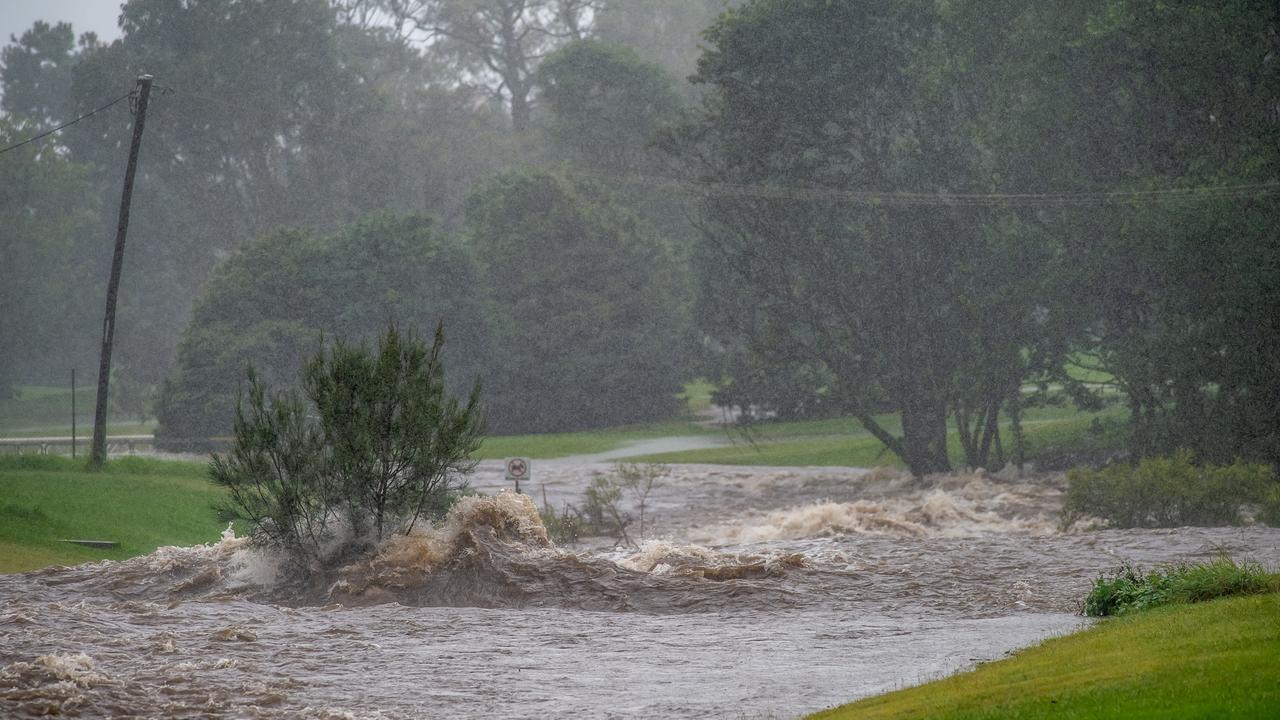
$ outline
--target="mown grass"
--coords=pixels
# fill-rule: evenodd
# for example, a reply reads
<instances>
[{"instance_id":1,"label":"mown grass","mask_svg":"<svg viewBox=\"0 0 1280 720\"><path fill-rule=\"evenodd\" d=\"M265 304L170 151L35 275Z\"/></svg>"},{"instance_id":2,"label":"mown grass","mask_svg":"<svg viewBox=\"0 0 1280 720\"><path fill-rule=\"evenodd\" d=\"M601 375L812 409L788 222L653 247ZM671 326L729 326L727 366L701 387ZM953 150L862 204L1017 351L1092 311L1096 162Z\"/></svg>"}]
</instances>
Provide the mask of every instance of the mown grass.
<instances>
[{"instance_id":1,"label":"mown grass","mask_svg":"<svg viewBox=\"0 0 1280 720\"><path fill-rule=\"evenodd\" d=\"M902 461L889 451L852 418L756 424L749 432L733 434L735 444L716 448L650 455L634 458L638 462L689 463L777 466L798 465L821 466L902 466ZM1023 419L1027 461L1039 466L1066 467L1122 446L1126 411L1122 408L1111 408L1099 413L1084 413L1072 407L1050 407L1031 409ZM949 433L949 454L954 464L962 465L964 458L957 431L953 427ZM899 432L900 424L894 416L880 416L876 419L890 432ZM1007 443L1010 435L1007 420L1002 428Z\"/></svg>"},{"instance_id":2,"label":"mown grass","mask_svg":"<svg viewBox=\"0 0 1280 720\"><path fill-rule=\"evenodd\" d=\"M1046 642L1004 660L983 665L974 670L913 688L871 698L811 716L812 720L876 720L919 718L946 720L1051 719L1058 720L1160 718L1280 718L1280 593L1188 605L1173 605L1109 620L1085 631Z\"/></svg>"},{"instance_id":3,"label":"mown grass","mask_svg":"<svg viewBox=\"0 0 1280 720\"><path fill-rule=\"evenodd\" d=\"M37 386L17 386L17 397L0 400L0 437L71 437L71 392L69 388ZM76 389L76 414L77 436L91 438L96 389L92 386L81 386ZM108 433L114 435L148 434L154 430L155 421L139 422L135 419L115 417L108 421Z\"/></svg>"},{"instance_id":4,"label":"mown grass","mask_svg":"<svg viewBox=\"0 0 1280 720\"><path fill-rule=\"evenodd\" d=\"M160 545L187 545L215 541L226 524L213 508L224 494L206 478L204 465L133 457L112 460L102 472L87 471L82 460L50 456L0 456L0 572L18 572L58 564L75 564L104 559L123 559L151 552ZM66 539L97 539L117 541L120 547L102 551L60 542Z\"/></svg>"}]
</instances>

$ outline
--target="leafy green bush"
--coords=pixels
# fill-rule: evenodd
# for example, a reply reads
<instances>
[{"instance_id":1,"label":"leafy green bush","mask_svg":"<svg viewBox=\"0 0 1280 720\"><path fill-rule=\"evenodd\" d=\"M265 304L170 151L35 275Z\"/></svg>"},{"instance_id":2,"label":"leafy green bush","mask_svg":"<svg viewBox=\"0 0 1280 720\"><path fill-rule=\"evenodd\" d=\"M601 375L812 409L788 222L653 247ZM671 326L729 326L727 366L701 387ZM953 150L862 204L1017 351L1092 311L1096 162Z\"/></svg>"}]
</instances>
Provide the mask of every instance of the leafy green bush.
<instances>
[{"instance_id":1,"label":"leafy green bush","mask_svg":"<svg viewBox=\"0 0 1280 720\"><path fill-rule=\"evenodd\" d=\"M1113 616L1167 604L1202 602L1222 597L1258 594L1280 590L1280 575L1267 572L1259 563L1237 563L1225 555L1210 562L1171 565L1145 574L1133 566L1123 565L1110 576L1099 576L1084 603L1083 614L1093 617Z\"/></svg>"},{"instance_id":2,"label":"leafy green bush","mask_svg":"<svg viewBox=\"0 0 1280 720\"><path fill-rule=\"evenodd\" d=\"M1261 512L1258 519L1262 522L1268 525L1280 527L1280 484L1274 484L1263 500Z\"/></svg>"},{"instance_id":3,"label":"leafy green bush","mask_svg":"<svg viewBox=\"0 0 1280 720\"><path fill-rule=\"evenodd\" d=\"M1245 505L1265 503L1276 487L1274 474L1268 466L1237 463L1228 466L1196 465L1192 452L1181 450L1170 457L1145 459L1136 465L1118 464L1098 470L1075 469L1068 474L1069 485L1064 506L1064 523L1069 526L1085 515L1101 518L1116 528L1240 525L1243 521L1241 510Z\"/></svg>"},{"instance_id":4,"label":"leafy green bush","mask_svg":"<svg viewBox=\"0 0 1280 720\"><path fill-rule=\"evenodd\" d=\"M310 407L292 390L277 393L268 403L263 385L251 371L247 409L243 401L237 403L233 447L227 454L213 458L209 471L214 481L229 489L231 511L249 523L259 544L284 549L299 568L312 573L369 548L392 533L409 532L420 519L442 517L462 486L458 479L474 467L469 455L479 446L481 428L478 386L464 403L446 394L440 353L444 335L438 330L432 348L391 330L380 338L376 352L339 343L315 356L304 369L304 384Z\"/></svg>"},{"instance_id":5,"label":"leafy green bush","mask_svg":"<svg viewBox=\"0 0 1280 720\"><path fill-rule=\"evenodd\" d=\"M494 409L489 418L496 433L545 433L629 424L668 418L678 413L684 357L681 348L691 347L688 313L678 300L686 295L685 280L671 245L638 216L616 203L600 185L584 180L573 180L539 169L499 173L474 189L467 203L467 228L485 277L491 282L487 315L491 346L486 391Z\"/></svg>"},{"instance_id":6,"label":"leafy green bush","mask_svg":"<svg viewBox=\"0 0 1280 720\"><path fill-rule=\"evenodd\" d=\"M331 232L293 229L275 229L242 246L215 269L198 297L178 348L175 370L157 400L158 438L166 448L187 449L196 441L228 434L247 367L253 366L266 385L274 388L297 387L298 370L318 349L321 336L357 340L375 338L390 320L407 327L432 328L443 321L453 336L443 355L454 379L449 390L462 394L483 370L485 334L477 273L470 251L457 239L443 233L430 218L376 212Z\"/></svg>"}]
</instances>

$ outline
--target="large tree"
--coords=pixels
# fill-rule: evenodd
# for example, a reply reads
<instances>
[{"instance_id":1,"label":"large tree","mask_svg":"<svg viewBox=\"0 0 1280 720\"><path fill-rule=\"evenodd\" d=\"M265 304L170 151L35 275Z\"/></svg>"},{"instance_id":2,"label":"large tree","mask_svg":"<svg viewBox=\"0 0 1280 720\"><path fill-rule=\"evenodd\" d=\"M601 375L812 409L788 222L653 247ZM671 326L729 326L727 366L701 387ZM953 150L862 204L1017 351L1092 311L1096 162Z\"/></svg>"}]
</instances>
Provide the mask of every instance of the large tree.
<instances>
[{"instance_id":1,"label":"large tree","mask_svg":"<svg viewBox=\"0 0 1280 720\"><path fill-rule=\"evenodd\" d=\"M644 61L630 48L589 40L570 43L547 58L538 69L536 81L548 113L545 124L549 135L560 154L586 166L611 173L634 173L653 172L661 155L654 147L659 131L681 119L684 109L670 76L658 66Z\"/></svg>"},{"instance_id":2,"label":"large tree","mask_svg":"<svg viewBox=\"0 0 1280 720\"><path fill-rule=\"evenodd\" d=\"M941 22L937 4L928 1L843 3L759 0L726 14L711 29L695 81L708 86L704 118L688 132L687 152L705 180L716 183L705 206L705 239L700 259L708 330L730 346L745 345L760 355L764 366L810 366L835 405L849 410L917 474L948 470L947 427L953 409L967 427L972 463L987 464L998 410L1016 392L1025 371L1022 350L1036 335L1041 302L1035 277L1046 254L1000 231L997 211L950 204L931 196L986 191L991 186L985 158L965 132L963 89L939 82L926 64ZM873 417L886 408L901 417L901 431Z\"/></svg>"},{"instance_id":3,"label":"large tree","mask_svg":"<svg viewBox=\"0 0 1280 720\"><path fill-rule=\"evenodd\" d=\"M99 280L85 272L84 256L93 254L96 203L87 168L71 161L54 146L29 144L0 156L0 308L0 395L15 381L62 382L76 365L90 368L94 347L92 331L96 324L87 311L96 305L94 291L102 286ZM9 116L0 118L0 146L11 145L38 132L37 124Z\"/></svg>"},{"instance_id":4,"label":"large tree","mask_svg":"<svg viewBox=\"0 0 1280 720\"><path fill-rule=\"evenodd\" d=\"M1072 235L1064 240L1075 263L1065 274L1078 285L1080 304L1093 318L1083 345L1117 381L1130 406L1136 453L1165 453L1179 446L1194 448L1203 457L1225 461L1242 456L1280 462L1280 364L1280 331L1273 308L1280 306L1280 236L1275 223L1280 204L1275 185L1280 179L1280 6L1265 0L1235 0L1218 3L1154 3L1118 0L1101 5L1014 3L1010 30L1026 40L1000 47L992 59L1002 82L992 105L1005 121L996 134L1005 176L1032 192L1046 185L1079 190L1133 190L1145 193L1135 202L1098 209L1071 221ZM1234 187L1254 190L1192 191L1188 188Z\"/></svg>"},{"instance_id":5,"label":"large tree","mask_svg":"<svg viewBox=\"0 0 1280 720\"><path fill-rule=\"evenodd\" d=\"M456 368L454 378L466 388L479 373L484 351L476 272L469 252L440 232L428 218L376 213L330 234L301 230L274 230L243 246L218 267L198 299L178 349L177 370L162 391L159 433L173 440L200 439L224 433L231 425L236 394L247 366L254 366L263 381L278 388L293 385L299 364L319 347L321 336L353 342L373 336L390 321L423 334L443 322L452 336L446 359Z\"/></svg>"},{"instance_id":6,"label":"large tree","mask_svg":"<svg viewBox=\"0 0 1280 720\"><path fill-rule=\"evenodd\" d=\"M468 234L476 248L490 294L489 317L492 347L485 393L492 403L488 415L491 428L500 432L546 432L609 426L668 417L677 410L675 395L680 388L686 318L678 301L682 279L669 244L657 237L649 225L610 199L599 185L533 170L505 172L478 186L467 205Z\"/></svg>"},{"instance_id":7,"label":"large tree","mask_svg":"<svg viewBox=\"0 0 1280 720\"><path fill-rule=\"evenodd\" d=\"M451 65L458 81L482 88L509 104L513 128L519 133L531 128L533 105L533 75L540 60L561 44L584 37L594 0L380 0L395 28L413 27L429 42L428 54Z\"/></svg>"},{"instance_id":8,"label":"large tree","mask_svg":"<svg viewBox=\"0 0 1280 720\"><path fill-rule=\"evenodd\" d=\"M22 116L44 128L65 119L70 102L70 95L74 66L83 51L97 47L97 37L91 34L82 35L78 47L72 27L69 23L51 24L38 20L19 37L11 36L12 43L0 50L0 86L4 111Z\"/></svg>"},{"instance_id":9,"label":"large tree","mask_svg":"<svg viewBox=\"0 0 1280 720\"><path fill-rule=\"evenodd\" d=\"M692 94L693 87L684 80L696 70L696 63L702 48L701 35L712 23L716 17L731 5L742 4L738 1L720 0L603 0L595 15L592 29L594 37L608 43L621 45L634 49L642 58L659 65L681 81L680 89L686 94Z\"/></svg>"}]
</instances>

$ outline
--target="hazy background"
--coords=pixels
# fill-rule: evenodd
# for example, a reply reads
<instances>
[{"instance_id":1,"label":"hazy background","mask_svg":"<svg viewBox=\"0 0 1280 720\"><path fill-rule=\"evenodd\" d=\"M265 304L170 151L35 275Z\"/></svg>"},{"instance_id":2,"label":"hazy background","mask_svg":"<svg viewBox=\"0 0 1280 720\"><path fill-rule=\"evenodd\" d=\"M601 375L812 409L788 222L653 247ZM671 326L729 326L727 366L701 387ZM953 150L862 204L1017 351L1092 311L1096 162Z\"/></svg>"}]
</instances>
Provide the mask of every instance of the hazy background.
<instances>
[{"instance_id":1,"label":"hazy background","mask_svg":"<svg viewBox=\"0 0 1280 720\"><path fill-rule=\"evenodd\" d=\"M77 34L94 31L105 43L120 37L117 22L120 4L118 0L0 0L0 44L9 44L11 36L19 36L31 27L36 20L43 20L52 24L59 22L71 22Z\"/></svg>"}]
</instances>

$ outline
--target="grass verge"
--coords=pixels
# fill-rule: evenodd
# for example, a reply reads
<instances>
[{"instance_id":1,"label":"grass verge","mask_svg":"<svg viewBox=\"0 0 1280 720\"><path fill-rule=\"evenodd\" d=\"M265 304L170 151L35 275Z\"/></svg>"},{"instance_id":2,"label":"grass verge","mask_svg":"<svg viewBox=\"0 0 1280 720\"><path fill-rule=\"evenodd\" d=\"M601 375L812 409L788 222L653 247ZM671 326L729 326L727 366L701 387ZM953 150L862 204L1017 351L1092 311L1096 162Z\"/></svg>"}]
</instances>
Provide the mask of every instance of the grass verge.
<instances>
[{"instance_id":1,"label":"grass verge","mask_svg":"<svg viewBox=\"0 0 1280 720\"><path fill-rule=\"evenodd\" d=\"M1108 620L1086 631L1048 641L1005 660L985 664L972 671L921 686L871 698L811 716L812 720L861 720L926 717L947 720L994 720L1008 718L1100 719L1167 718L1270 718L1280 716L1280 593L1186 605L1174 605Z\"/></svg>"},{"instance_id":2,"label":"grass verge","mask_svg":"<svg viewBox=\"0 0 1280 720\"><path fill-rule=\"evenodd\" d=\"M105 559L120 560L150 552L162 545L187 545L215 541L226 524L212 507L224 494L206 478L204 464L165 461L131 457L112 460L102 472L86 471L83 461L63 457L27 456L0 456L0 572L20 572L56 564L75 564ZM120 547L103 551L64 543L62 539L94 539L118 541Z\"/></svg>"}]
</instances>

